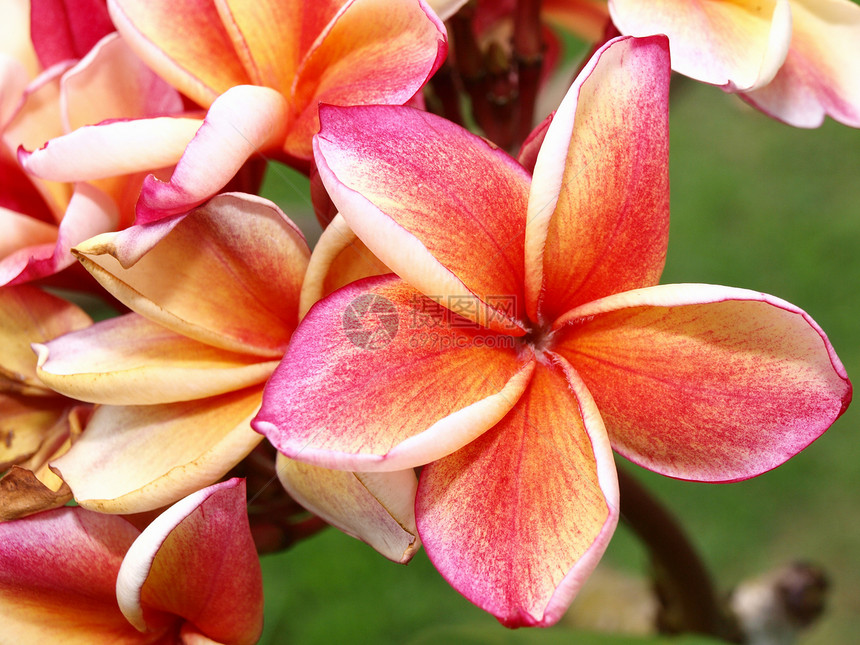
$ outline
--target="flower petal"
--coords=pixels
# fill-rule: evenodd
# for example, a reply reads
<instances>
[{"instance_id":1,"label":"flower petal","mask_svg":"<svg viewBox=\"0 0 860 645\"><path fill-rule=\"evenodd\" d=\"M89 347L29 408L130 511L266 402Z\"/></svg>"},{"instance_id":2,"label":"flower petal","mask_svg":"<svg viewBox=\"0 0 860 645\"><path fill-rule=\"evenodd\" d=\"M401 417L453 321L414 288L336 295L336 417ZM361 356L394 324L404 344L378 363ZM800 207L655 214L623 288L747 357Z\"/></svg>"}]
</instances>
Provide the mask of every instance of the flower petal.
<instances>
[{"instance_id":1,"label":"flower petal","mask_svg":"<svg viewBox=\"0 0 860 645\"><path fill-rule=\"evenodd\" d=\"M530 196L526 241L527 308L531 319L550 322L575 305L624 290L656 284L662 271L668 239L669 211L668 164L668 117L669 59L667 42L661 36L647 39L622 38L611 41L597 52L566 96L550 124L536 163Z\"/></svg>"},{"instance_id":2,"label":"flower petal","mask_svg":"<svg viewBox=\"0 0 860 645\"><path fill-rule=\"evenodd\" d=\"M316 162L323 182L348 225L378 258L422 293L434 299L452 297L471 302L472 312L462 315L482 324L494 319L494 330L522 336L522 328L523 238L529 177L520 164L484 140L439 117L406 107L376 106L345 108L321 107L322 128L315 140ZM500 314L487 300L506 295L514 305L514 316Z\"/></svg>"},{"instance_id":3,"label":"flower petal","mask_svg":"<svg viewBox=\"0 0 860 645\"><path fill-rule=\"evenodd\" d=\"M618 519L618 487L612 453L600 416L591 397L575 373L560 357L555 357L564 371L539 364L527 392L500 423L460 450L423 468L415 507L418 527L428 555L438 570L460 593L510 627L554 624L559 619L605 550Z\"/></svg>"},{"instance_id":4,"label":"flower petal","mask_svg":"<svg viewBox=\"0 0 860 645\"><path fill-rule=\"evenodd\" d=\"M232 86L250 82L223 22L215 3L208 0L108 0L110 15L117 29L141 58L165 80L203 107L208 107L216 97Z\"/></svg>"},{"instance_id":5,"label":"flower petal","mask_svg":"<svg viewBox=\"0 0 860 645\"><path fill-rule=\"evenodd\" d=\"M39 449L46 437L50 436L68 413L69 401L58 397L34 396L25 396L14 394L0 393L0 473L13 464L21 463L35 454Z\"/></svg>"},{"instance_id":6,"label":"flower petal","mask_svg":"<svg viewBox=\"0 0 860 645\"><path fill-rule=\"evenodd\" d=\"M287 103L282 95L268 88L252 86L237 86L227 91L213 102L202 125L188 145L168 182L163 182L153 175L146 178L137 207L137 223L146 223L168 216L186 212L220 192L236 174L250 157L280 144L284 138Z\"/></svg>"},{"instance_id":7,"label":"flower petal","mask_svg":"<svg viewBox=\"0 0 860 645\"><path fill-rule=\"evenodd\" d=\"M511 408L526 387L534 360L520 358L514 339L492 333L447 311L392 275L365 279L342 288L314 306L298 328L283 361L266 385L262 410L252 425L286 456L322 466L359 472L401 470L429 462L454 451L496 423Z\"/></svg>"},{"instance_id":8,"label":"flower petal","mask_svg":"<svg viewBox=\"0 0 860 645\"><path fill-rule=\"evenodd\" d=\"M322 468L290 459L279 453L277 461L278 477L290 496L307 509L342 531L365 542L393 562L407 563L421 546L415 525L414 507L417 479L412 469L381 473L358 473Z\"/></svg>"},{"instance_id":9,"label":"flower petal","mask_svg":"<svg viewBox=\"0 0 860 645\"><path fill-rule=\"evenodd\" d=\"M116 32L98 42L89 54L63 76L61 87L66 131L70 131L83 126L96 124L109 119L150 117L177 114L183 111L182 97L139 59L124 40Z\"/></svg>"},{"instance_id":10,"label":"flower petal","mask_svg":"<svg viewBox=\"0 0 860 645\"><path fill-rule=\"evenodd\" d=\"M55 642L88 644L95 642L135 642L141 637L120 613L115 596L115 580L124 554L140 532L122 518L104 515L78 508L62 508L0 524L0 608L4 616L3 635L12 643Z\"/></svg>"},{"instance_id":11,"label":"flower petal","mask_svg":"<svg viewBox=\"0 0 860 645\"><path fill-rule=\"evenodd\" d=\"M33 344L38 356L38 375L41 381L56 391L79 400L112 405L147 405L199 399L263 383L277 365L276 361L261 362L258 357L228 352L193 340L169 330L134 313L103 321L79 332L65 335L44 345Z\"/></svg>"},{"instance_id":12,"label":"flower petal","mask_svg":"<svg viewBox=\"0 0 860 645\"><path fill-rule=\"evenodd\" d=\"M0 478L0 523L26 516L38 512L63 506L72 499L71 491L65 483L61 483L59 490L54 491L39 480L31 470L15 465Z\"/></svg>"},{"instance_id":13,"label":"flower petal","mask_svg":"<svg viewBox=\"0 0 860 645\"><path fill-rule=\"evenodd\" d=\"M177 163L186 147L201 126L201 120L197 118L175 117L154 117L145 119L119 120L80 128L68 134L52 139L40 149L29 152L20 148L18 155L20 163L27 171L40 178L61 182L85 181L168 167Z\"/></svg>"},{"instance_id":14,"label":"flower petal","mask_svg":"<svg viewBox=\"0 0 860 645\"><path fill-rule=\"evenodd\" d=\"M386 0L353 0L347 2L309 50L297 71L290 98L293 117L285 147L287 152L304 160L312 157L311 137L319 130L318 106L322 103L333 105L404 104L416 94L438 68L447 54L447 41L444 25L424 3Z\"/></svg>"},{"instance_id":15,"label":"flower petal","mask_svg":"<svg viewBox=\"0 0 860 645\"><path fill-rule=\"evenodd\" d=\"M63 0L31 0L31 37L41 65L46 68L68 59L80 59L103 37L114 30L104 2L100 0L75 0L74 4Z\"/></svg>"},{"instance_id":16,"label":"flower petal","mask_svg":"<svg viewBox=\"0 0 860 645\"><path fill-rule=\"evenodd\" d=\"M851 127L860 127L860 40L860 7L847 0L793 0L792 5L793 30L790 49L787 58L774 79L767 85L742 96L761 110L793 126L811 128L820 126L826 114Z\"/></svg>"},{"instance_id":17,"label":"flower petal","mask_svg":"<svg viewBox=\"0 0 860 645\"><path fill-rule=\"evenodd\" d=\"M78 246L75 251L84 265L105 288L133 310L178 333L225 350L273 358L281 358L297 321L299 292L310 253L301 231L272 202L251 195L221 194L187 215L131 227L119 233L100 236Z\"/></svg>"},{"instance_id":18,"label":"flower petal","mask_svg":"<svg viewBox=\"0 0 860 645\"><path fill-rule=\"evenodd\" d=\"M71 252L73 246L93 236L116 228L119 224L119 215L116 205L109 196L95 186L85 183L76 184L62 220L54 235L54 243L27 246L7 257L0 264L0 284L20 284L53 275L75 264L75 259Z\"/></svg>"},{"instance_id":19,"label":"flower petal","mask_svg":"<svg viewBox=\"0 0 860 645\"><path fill-rule=\"evenodd\" d=\"M260 388L251 388L204 400L153 406L104 406L97 408L84 433L68 452L51 464L71 488L81 506L108 513L135 513L159 508L216 481L253 449L261 438L249 428L249 422L260 404Z\"/></svg>"},{"instance_id":20,"label":"flower petal","mask_svg":"<svg viewBox=\"0 0 860 645\"><path fill-rule=\"evenodd\" d=\"M647 4L634 0L610 0L609 7L613 21L623 35L644 36L663 33L669 37L672 53L672 69L691 78L722 87L728 91L747 91L765 85L773 79L786 57L792 35L790 0L739 0L731 2L690 2L680 3L675 0L653 0Z\"/></svg>"},{"instance_id":21,"label":"flower petal","mask_svg":"<svg viewBox=\"0 0 860 645\"><path fill-rule=\"evenodd\" d=\"M384 265L364 244L348 226L341 215L337 214L323 231L312 253L302 286L299 311L300 318L304 317L312 305L334 291L354 281L367 277L391 273L391 269Z\"/></svg>"},{"instance_id":22,"label":"flower petal","mask_svg":"<svg viewBox=\"0 0 860 645\"><path fill-rule=\"evenodd\" d=\"M50 392L36 375L36 360L30 344L44 342L53 337L84 328L92 324L90 317L76 305L31 286L22 285L0 289L0 345L3 349L0 359L0 390L15 391L26 394L45 394Z\"/></svg>"},{"instance_id":23,"label":"flower petal","mask_svg":"<svg viewBox=\"0 0 860 645\"><path fill-rule=\"evenodd\" d=\"M255 644L262 630L263 608L262 574L247 519L244 480L234 478L189 495L156 518L131 545L119 571L116 588L120 608L130 622L143 632L149 627L148 615L154 611L182 616L206 636L220 643Z\"/></svg>"},{"instance_id":24,"label":"flower petal","mask_svg":"<svg viewBox=\"0 0 860 645\"><path fill-rule=\"evenodd\" d=\"M667 285L620 294L580 307L558 322L557 351L569 360L587 384L603 416L615 450L648 469L677 478L704 481L734 481L751 477L776 467L809 445L846 409L851 397L851 386L844 369L822 330L804 311L772 296L746 290L708 285Z\"/></svg>"}]
</instances>

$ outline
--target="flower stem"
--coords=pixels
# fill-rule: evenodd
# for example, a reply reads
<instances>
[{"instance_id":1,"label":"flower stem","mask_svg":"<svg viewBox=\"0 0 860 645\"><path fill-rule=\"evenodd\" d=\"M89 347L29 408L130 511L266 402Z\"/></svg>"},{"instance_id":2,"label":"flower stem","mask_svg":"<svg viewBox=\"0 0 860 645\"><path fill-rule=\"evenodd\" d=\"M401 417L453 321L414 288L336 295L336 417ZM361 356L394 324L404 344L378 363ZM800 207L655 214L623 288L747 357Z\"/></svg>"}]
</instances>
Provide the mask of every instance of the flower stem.
<instances>
[{"instance_id":1,"label":"flower stem","mask_svg":"<svg viewBox=\"0 0 860 645\"><path fill-rule=\"evenodd\" d=\"M664 633L694 632L714 636L733 643L742 642L738 625L718 601L709 572L675 517L637 480L622 468L618 472L622 504L621 516L647 548L654 570L654 584L661 603L657 628Z\"/></svg>"}]
</instances>

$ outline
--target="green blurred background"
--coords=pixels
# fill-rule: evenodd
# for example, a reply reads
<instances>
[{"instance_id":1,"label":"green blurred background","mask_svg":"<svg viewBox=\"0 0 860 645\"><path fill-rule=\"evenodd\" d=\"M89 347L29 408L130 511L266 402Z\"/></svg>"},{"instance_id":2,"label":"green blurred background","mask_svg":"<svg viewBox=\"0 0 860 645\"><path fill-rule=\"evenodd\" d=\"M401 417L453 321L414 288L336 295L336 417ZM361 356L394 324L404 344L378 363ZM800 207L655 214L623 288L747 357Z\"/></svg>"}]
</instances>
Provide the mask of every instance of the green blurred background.
<instances>
[{"instance_id":1,"label":"green blurred background","mask_svg":"<svg viewBox=\"0 0 860 645\"><path fill-rule=\"evenodd\" d=\"M672 221L668 259L663 282L704 282L744 287L771 293L802 307L824 328L851 376L860 379L860 132L829 121L815 131L797 130L768 119L722 91L678 78L673 88L671 120ZM750 481L725 485L696 484L667 479L631 466L637 476L679 517L724 591L746 578L798 558L824 566L832 584L827 614L799 641L804 645L850 645L860 640L860 445L855 431L860 415L859 403L808 449L778 469ZM404 642L466 642L465 631L456 637L445 631L450 626L465 625L478 643L603 643L595 634L565 634L567 627L509 632L456 593L435 571L422 551L407 567L392 564L361 543L330 529L287 552L263 558L266 599L266 625L262 643ZM306 181L276 165L271 170L264 190L314 238L320 232L308 205ZM603 561L610 567L643 572L645 559L639 546L622 525Z\"/></svg>"}]
</instances>

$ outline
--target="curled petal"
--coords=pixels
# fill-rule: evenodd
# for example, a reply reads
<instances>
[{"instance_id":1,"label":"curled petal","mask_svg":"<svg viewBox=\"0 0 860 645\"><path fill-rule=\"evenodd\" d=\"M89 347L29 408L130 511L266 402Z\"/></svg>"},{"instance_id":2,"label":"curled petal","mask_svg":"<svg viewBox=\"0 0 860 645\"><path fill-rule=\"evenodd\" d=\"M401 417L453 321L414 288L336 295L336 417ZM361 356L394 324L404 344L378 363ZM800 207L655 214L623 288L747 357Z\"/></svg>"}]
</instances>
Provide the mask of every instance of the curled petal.
<instances>
[{"instance_id":1,"label":"curled petal","mask_svg":"<svg viewBox=\"0 0 860 645\"><path fill-rule=\"evenodd\" d=\"M423 468L415 507L418 529L430 559L443 576L469 600L496 616L505 626L546 626L556 623L599 560L617 524L619 500L613 455L598 411L586 388L562 358L554 357L559 369L538 365L528 390L501 422L464 448Z\"/></svg>"},{"instance_id":2,"label":"curled petal","mask_svg":"<svg viewBox=\"0 0 860 645\"><path fill-rule=\"evenodd\" d=\"M326 467L363 472L401 470L433 461L463 446L497 422L512 407L524 389L534 365L531 357L521 358L513 338L498 335L455 315L417 292L393 275L368 278L344 287L315 305L298 327L284 359L266 385L263 407L252 425L288 457Z\"/></svg>"},{"instance_id":3,"label":"curled petal","mask_svg":"<svg viewBox=\"0 0 860 645\"><path fill-rule=\"evenodd\" d=\"M260 405L260 391L257 387L203 400L153 406L102 406L97 408L84 433L68 452L51 464L71 488L81 506L108 513L135 513L159 508L216 481L253 449L261 438L249 428L249 422Z\"/></svg>"},{"instance_id":4,"label":"curled petal","mask_svg":"<svg viewBox=\"0 0 860 645\"><path fill-rule=\"evenodd\" d=\"M151 629L149 618L153 612L165 612L183 617L205 636L220 643L254 644L261 634L263 604L261 571L247 519L244 480L234 478L194 493L178 502L156 518L139 536L129 548L118 574L116 588L120 608L128 620L142 632Z\"/></svg>"},{"instance_id":5,"label":"curled petal","mask_svg":"<svg viewBox=\"0 0 860 645\"><path fill-rule=\"evenodd\" d=\"M733 92L749 91L765 85L771 81L785 60L792 36L791 3L787 0L741 0L734 2L679 3L674 0L655 0L646 4L633 0L610 0L609 7L613 21L622 34L638 36L666 33L671 44L673 70L697 80L716 85Z\"/></svg>"},{"instance_id":6,"label":"curled petal","mask_svg":"<svg viewBox=\"0 0 860 645\"><path fill-rule=\"evenodd\" d=\"M622 38L611 41L597 52L566 96L548 128L536 162L529 200L525 240L526 252L527 308L532 320L551 321L574 305L621 291L656 284L662 271L668 240L669 210L668 163L668 95L670 74L668 44L663 36L644 39Z\"/></svg>"},{"instance_id":7,"label":"curled petal","mask_svg":"<svg viewBox=\"0 0 860 645\"><path fill-rule=\"evenodd\" d=\"M46 439L52 435L57 427L63 424L69 405L68 401L59 397L37 396L26 396L2 393L0 397L0 473L13 464L19 464L30 458L35 454Z\"/></svg>"},{"instance_id":8,"label":"curled petal","mask_svg":"<svg viewBox=\"0 0 860 645\"><path fill-rule=\"evenodd\" d=\"M506 154L458 126L433 115L406 107L370 106L347 108L321 107L321 132L314 140L317 166L322 180L348 225L378 258L409 283L431 298L452 296L473 303L467 317L483 325L494 319L493 329L522 336L523 239L529 178L524 169ZM500 315L487 301L501 295L511 296L513 315Z\"/></svg>"},{"instance_id":9,"label":"curled petal","mask_svg":"<svg viewBox=\"0 0 860 645\"><path fill-rule=\"evenodd\" d=\"M171 331L134 313L108 319L79 332L65 335L44 345L33 344L38 356L38 375L40 380L56 391L79 400L112 405L144 405L193 400L224 393L263 383L277 365L276 361L261 362L258 357L233 353L203 344Z\"/></svg>"},{"instance_id":10,"label":"curled petal","mask_svg":"<svg viewBox=\"0 0 860 645\"><path fill-rule=\"evenodd\" d=\"M357 473L323 468L293 460L279 453L277 463L278 477L290 496L307 509L342 531L365 542L392 561L407 563L421 546L415 525L414 507L417 479L412 469L381 473Z\"/></svg>"},{"instance_id":11,"label":"curled petal","mask_svg":"<svg viewBox=\"0 0 860 645\"><path fill-rule=\"evenodd\" d=\"M775 297L751 291L707 285L667 285L620 294L582 306L558 322L557 352L566 357L582 376L599 407L615 450L650 470L678 478L701 481L734 481L752 477L778 466L817 439L849 405L852 389L844 369L822 330L804 311Z\"/></svg>"},{"instance_id":12,"label":"curled petal","mask_svg":"<svg viewBox=\"0 0 860 645\"><path fill-rule=\"evenodd\" d=\"M826 114L851 127L860 127L860 40L860 7L847 0L793 0L792 5L793 30L790 50L784 64L771 83L742 96L761 110L793 126L810 128L820 126Z\"/></svg>"},{"instance_id":13,"label":"curled petal","mask_svg":"<svg viewBox=\"0 0 860 645\"><path fill-rule=\"evenodd\" d=\"M299 310L300 318L303 318L312 305L334 291L354 281L367 277L392 273L364 244L348 226L342 216L337 214L323 232L314 248L302 286Z\"/></svg>"},{"instance_id":14,"label":"curled petal","mask_svg":"<svg viewBox=\"0 0 860 645\"><path fill-rule=\"evenodd\" d=\"M94 513L84 509L67 507L0 524L0 607L4 616L3 637L13 643L60 642L85 645L96 642L134 642L140 636L121 614L115 597L115 582L122 558L140 532L122 518Z\"/></svg>"},{"instance_id":15,"label":"curled petal","mask_svg":"<svg viewBox=\"0 0 860 645\"><path fill-rule=\"evenodd\" d=\"M15 465L0 478L0 523L45 510L62 507L72 499L71 489L62 481L60 488L54 491L39 480L31 470Z\"/></svg>"},{"instance_id":16,"label":"curled petal","mask_svg":"<svg viewBox=\"0 0 860 645\"><path fill-rule=\"evenodd\" d=\"M186 147L202 124L200 119L181 117L154 117L145 119L121 120L83 127L70 133L51 140L41 148L31 153L19 148L19 161L27 171L40 178L61 182L85 181L168 167L177 163ZM129 150L134 150L134 154L129 154Z\"/></svg>"},{"instance_id":17,"label":"curled petal","mask_svg":"<svg viewBox=\"0 0 860 645\"><path fill-rule=\"evenodd\" d=\"M285 135L287 104L282 94L268 88L252 86L239 86L230 89L213 102L202 125L183 153L169 181L165 183L152 175L146 178L137 207L138 223L145 223L188 211L221 191L236 174L249 158L256 154L264 153L282 142Z\"/></svg>"},{"instance_id":18,"label":"curled petal","mask_svg":"<svg viewBox=\"0 0 860 645\"><path fill-rule=\"evenodd\" d=\"M310 251L300 230L272 203L254 195L221 194L189 214L132 227L115 234L100 236L78 246L75 250L83 264L108 291L133 310L175 332L224 350L280 359L297 322L298 298Z\"/></svg>"}]
</instances>

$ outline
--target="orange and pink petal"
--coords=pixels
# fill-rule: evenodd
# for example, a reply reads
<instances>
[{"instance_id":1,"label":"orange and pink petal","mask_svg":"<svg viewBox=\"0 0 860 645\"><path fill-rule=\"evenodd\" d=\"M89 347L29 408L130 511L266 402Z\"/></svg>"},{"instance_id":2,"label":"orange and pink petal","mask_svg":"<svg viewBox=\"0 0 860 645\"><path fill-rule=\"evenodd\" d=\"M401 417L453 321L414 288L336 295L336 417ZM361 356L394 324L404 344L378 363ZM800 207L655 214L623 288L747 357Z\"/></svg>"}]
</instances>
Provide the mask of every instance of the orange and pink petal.
<instances>
[{"instance_id":1,"label":"orange and pink petal","mask_svg":"<svg viewBox=\"0 0 860 645\"><path fill-rule=\"evenodd\" d=\"M302 159L310 159L312 155L311 137L319 130L318 106L322 103L334 105L405 104L419 91L441 64L447 53L447 40L444 25L425 3L400 0L352 0L346 2L307 51L297 70L290 95L291 123L284 146L285 152Z\"/></svg>"},{"instance_id":2,"label":"orange and pink petal","mask_svg":"<svg viewBox=\"0 0 860 645\"><path fill-rule=\"evenodd\" d=\"M656 284L662 271L668 240L669 212L668 159L668 124L669 54L665 37L642 39L622 38L611 41L596 53L572 87L550 123L536 161L529 199L525 241L527 311L532 320L548 323L577 304L626 290Z\"/></svg>"},{"instance_id":3,"label":"orange and pink petal","mask_svg":"<svg viewBox=\"0 0 860 645\"><path fill-rule=\"evenodd\" d=\"M368 278L346 286L315 305L300 324L283 360L267 384L261 411L253 424L281 453L316 465L359 472L401 470L433 461L462 447L500 420L522 394L534 366L532 354L525 348L520 352L512 338L490 332L434 303L394 275Z\"/></svg>"},{"instance_id":4,"label":"orange and pink petal","mask_svg":"<svg viewBox=\"0 0 860 645\"><path fill-rule=\"evenodd\" d=\"M189 495L158 516L137 538L127 552L118 573L116 592L121 610L131 623L141 631L151 630L153 617L157 620L166 614L183 617L193 630L218 643L242 645L256 643L262 630L263 608L262 576L247 517L245 481L234 478Z\"/></svg>"},{"instance_id":5,"label":"orange and pink petal","mask_svg":"<svg viewBox=\"0 0 860 645\"><path fill-rule=\"evenodd\" d=\"M120 612L115 593L116 577L125 554L140 532L123 518L104 515L78 508L67 507L0 524L0 603L4 616L3 635L13 642L60 642L84 645L107 640L119 643L142 642L141 635L128 622Z\"/></svg>"},{"instance_id":6,"label":"orange and pink petal","mask_svg":"<svg viewBox=\"0 0 860 645\"><path fill-rule=\"evenodd\" d=\"M847 407L853 390L843 367L824 333L806 312L775 297L751 291L708 285L667 285L620 294L578 307L557 323L556 350L572 364L587 385L599 407L616 452L651 470L682 479L717 482L743 480L776 467L816 440Z\"/></svg>"},{"instance_id":7,"label":"orange and pink petal","mask_svg":"<svg viewBox=\"0 0 860 645\"><path fill-rule=\"evenodd\" d=\"M382 262L428 297L455 298L471 302L472 312L465 316L500 331L522 336L523 242L529 175L516 161L486 141L441 118L411 108L387 106L340 108L325 106L321 109L322 129L315 139L316 162L321 178L348 225ZM513 315L503 314L487 300L505 295L514 306Z\"/></svg>"},{"instance_id":8,"label":"orange and pink petal","mask_svg":"<svg viewBox=\"0 0 860 645\"><path fill-rule=\"evenodd\" d=\"M464 448L423 468L415 505L418 530L431 561L455 589L510 627L551 625L559 619L603 553L618 521L619 497L613 455L599 413L585 386L561 357L554 357L554 366L538 365L528 390L501 422Z\"/></svg>"}]
</instances>

